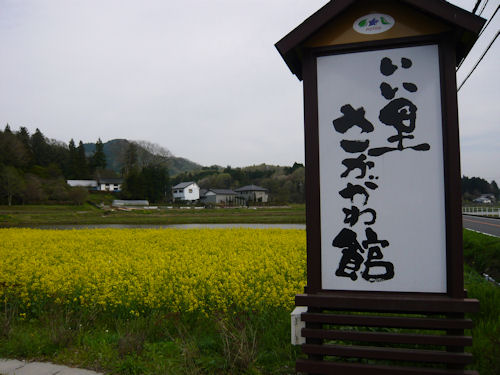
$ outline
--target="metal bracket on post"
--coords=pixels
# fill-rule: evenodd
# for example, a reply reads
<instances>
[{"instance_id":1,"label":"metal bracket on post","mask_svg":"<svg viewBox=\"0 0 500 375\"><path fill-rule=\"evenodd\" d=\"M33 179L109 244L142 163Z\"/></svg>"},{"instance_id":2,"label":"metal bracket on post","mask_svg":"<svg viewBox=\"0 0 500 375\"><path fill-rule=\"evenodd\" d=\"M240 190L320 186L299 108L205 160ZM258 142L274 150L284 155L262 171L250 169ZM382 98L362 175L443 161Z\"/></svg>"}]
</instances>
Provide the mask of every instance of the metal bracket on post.
<instances>
[{"instance_id":1,"label":"metal bracket on post","mask_svg":"<svg viewBox=\"0 0 500 375\"><path fill-rule=\"evenodd\" d=\"M306 313L309 309L305 306L296 306L291 315L291 345L300 345L305 344L306 340L302 335L302 329L305 328L305 322L302 321L301 318L302 313Z\"/></svg>"}]
</instances>

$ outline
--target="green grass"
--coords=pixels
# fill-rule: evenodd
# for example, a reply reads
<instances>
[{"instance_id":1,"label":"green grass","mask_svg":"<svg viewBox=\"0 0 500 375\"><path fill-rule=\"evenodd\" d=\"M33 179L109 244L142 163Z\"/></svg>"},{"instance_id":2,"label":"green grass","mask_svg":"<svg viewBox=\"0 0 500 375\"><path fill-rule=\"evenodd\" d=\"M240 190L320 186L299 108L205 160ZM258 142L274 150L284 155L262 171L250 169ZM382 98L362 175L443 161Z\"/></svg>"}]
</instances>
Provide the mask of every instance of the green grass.
<instances>
[{"instance_id":1,"label":"green grass","mask_svg":"<svg viewBox=\"0 0 500 375\"><path fill-rule=\"evenodd\" d=\"M130 319L122 317L115 317L101 313L95 320L53 309L42 317L27 319L16 318L11 322L10 331L0 336L0 358L24 358L36 360L45 360L117 374L286 374L291 372L299 349L289 344L289 311L269 311L260 314L244 313L208 317L197 313L170 314L159 312L152 312L146 316Z\"/></svg>"},{"instance_id":2,"label":"green grass","mask_svg":"<svg viewBox=\"0 0 500 375\"><path fill-rule=\"evenodd\" d=\"M500 281L500 239L492 236L488 236L468 230L464 230L463 239L464 259L465 263L471 266L474 270L480 274L486 273L498 281Z\"/></svg>"},{"instance_id":3,"label":"green grass","mask_svg":"<svg viewBox=\"0 0 500 375\"><path fill-rule=\"evenodd\" d=\"M493 284L487 281L476 272L469 269L465 274L465 284L469 297L476 298L480 301L480 313L470 315L474 323L473 336L473 345L470 351L474 356L475 360L474 368L478 370L481 375L496 375L500 374L500 287Z\"/></svg>"},{"instance_id":4,"label":"green grass","mask_svg":"<svg viewBox=\"0 0 500 375\"><path fill-rule=\"evenodd\" d=\"M500 282L500 239L464 229L463 237L465 269L464 282L470 298L477 298L480 302L480 313L470 315L475 324L473 332L473 345L471 351L475 358L475 368L479 370L481 375L495 375L500 374L500 286L487 281L481 276L484 272Z\"/></svg>"},{"instance_id":5,"label":"green grass","mask_svg":"<svg viewBox=\"0 0 500 375\"><path fill-rule=\"evenodd\" d=\"M125 224L156 225L184 224L221 223L305 223L305 205L294 205L283 207L235 208L201 209L185 209L175 208L171 209L163 208L156 210L135 210L131 211L111 210L103 210L89 204L80 206L46 205L6 206L0 206L0 227L34 227L44 225L81 225L104 224Z\"/></svg>"}]
</instances>

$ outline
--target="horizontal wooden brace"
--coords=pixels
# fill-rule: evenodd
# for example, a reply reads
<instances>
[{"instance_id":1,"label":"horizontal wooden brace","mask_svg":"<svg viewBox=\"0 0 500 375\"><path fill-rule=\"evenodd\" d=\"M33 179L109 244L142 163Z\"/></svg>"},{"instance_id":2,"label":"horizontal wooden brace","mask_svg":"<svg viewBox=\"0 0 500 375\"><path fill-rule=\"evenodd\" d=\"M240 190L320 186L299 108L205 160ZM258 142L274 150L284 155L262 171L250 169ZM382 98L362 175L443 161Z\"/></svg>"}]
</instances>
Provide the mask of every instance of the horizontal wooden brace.
<instances>
[{"instance_id":1,"label":"horizontal wooden brace","mask_svg":"<svg viewBox=\"0 0 500 375\"><path fill-rule=\"evenodd\" d=\"M337 310L356 311L390 312L409 313L471 313L479 311L479 303L477 299L459 298L453 298L446 296L439 295L435 296L403 295L375 295L367 293L350 294L340 293L330 293L328 294L300 294L295 296L295 305L321 308Z\"/></svg>"},{"instance_id":2,"label":"horizontal wooden brace","mask_svg":"<svg viewBox=\"0 0 500 375\"><path fill-rule=\"evenodd\" d=\"M298 372L322 374L328 374L357 375L361 374L366 375L479 375L477 371L453 369L437 369L414 367L392 366L355 364L347 363L323 361L315 361L304 359L297 359L296 364L296 369Z\"/></svg>"},{"instance_id":3,"label":"horizontal wooden brace","mask_svg":"<svg viewBox=\"0 0 500 375\"><path fill-rule=\"evenodd\" d=\"M445 363L452 364L471 364L473 359L471 353L452 352L412 349L393 348L366 346L321 345L309 344L303 344L301 347L303 352L307 354L331 356L349 357L387 360L421 362Z\"/></svg>"},{"instance_id":4,"label":"horizontal wooden brace","mask_svg":"<svg viewBox=\"0 0 500 375\"><path fill-rule=\"evenodd\" d=\"M441 330L458 329L473 329L473 322L469 319L450 319L428 318L406 317L373 316L367 315L324 314L319 313L302 313L301 320L306 322L339 325L346 325L372 327L402 328L417 329Z\"/></svg>"},{"instance_id":5,"label":"horizontal wooden brace","mask_svg":"<svg viewBox=\"0 0 500 375\"><path fill-rule=\"evenodd\" d=\"M472 337L468 336L433 335L396 333L376 332L365 332L341 330L333 330L311 329L302 329L302 336L309 338L316 338L334 340L359 341L375 342L399 344L431 345L452 346L464 347L472 345Z\"/></svg>"}]
</instances>

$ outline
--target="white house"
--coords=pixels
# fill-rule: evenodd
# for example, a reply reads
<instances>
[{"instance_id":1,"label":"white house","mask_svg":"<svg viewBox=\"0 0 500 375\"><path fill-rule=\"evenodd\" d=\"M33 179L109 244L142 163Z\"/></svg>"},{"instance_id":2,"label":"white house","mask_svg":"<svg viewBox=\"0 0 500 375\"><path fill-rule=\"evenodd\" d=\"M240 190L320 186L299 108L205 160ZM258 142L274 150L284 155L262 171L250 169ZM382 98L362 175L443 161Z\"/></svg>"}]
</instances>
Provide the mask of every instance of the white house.
<instances>
[{"instance_id":1,"label":"white house","mask_svg":"<svg viewBox=\"0 0 500 375\"><path fill-rule=\"evenodd\" d=\"M244 203L243 199L234 191L229 189L209 189L204 191L201 198L204 203L222 204Z\"/></svg>"},{"instance_id":2,"label":"white house","mask_svg":"<svg viewBox=\"0 0 500 375\"><path fill-rule=\"evenodd\" d=\"M66 180L67 184L72 187L84 187L90 190L105 191L116 192L121 191L123 180L124 179L118 178L113 179L109 178L110 179L88 180Z\"/></svg>"},{"instance_id":3,"label":"white house","mask_svg":"<svg viewBox=\"0 0 500 375\"><path fill-rule=\"evenodd\" d=\"M243 197L245 201L256 202L264 202L264 203L268 201L268 189L259 186L253 185L248 185L234 190Z\"/></svg>"},{"instance_id":4,"label":"white house","mask_svg":"<svg viewBox=\"0 0 500 375\"><path fill-rule=\"evenodd\" d=\"M474 203L487 204L491 204L492 202L492 200L488 197L482 196L473 200Z\"/></svg>"},{"instance_id":5,"label":"white house","mask_svg":"<svg viewBox=\"0 0 500 375\"><path fill-rule=\"evenodd\" d=\"M103 191L109 191L113 192L121 191L122 183L123 183L123 179L104 178L98 180L98 190Z\"/></svg>"},{"instance_id":6,"label":"white house","mask_svg":"<svg viewBox=\"0 0 500 375\"><path fill-rule=\"evenodd\" d=\"M200 196L200 188L195 182L192 181L188 182L182 182L172 187L173 201L194 201L199 200Z\"/></svg>"}]
</instances>

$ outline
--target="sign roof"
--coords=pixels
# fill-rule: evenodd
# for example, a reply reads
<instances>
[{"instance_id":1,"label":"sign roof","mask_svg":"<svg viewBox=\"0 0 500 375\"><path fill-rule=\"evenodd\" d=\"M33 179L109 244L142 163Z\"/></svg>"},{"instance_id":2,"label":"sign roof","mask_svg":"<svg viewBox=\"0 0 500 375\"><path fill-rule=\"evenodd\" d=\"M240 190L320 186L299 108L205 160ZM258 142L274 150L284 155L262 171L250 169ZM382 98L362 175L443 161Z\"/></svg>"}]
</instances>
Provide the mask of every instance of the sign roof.
<instances>
[{"instance_id":1,"label":"sign roof","mask_svg":"<svg viewBox=\"0 0 500 375\"><path fill-rule=\"evenodd\" d=\"M484 19L443 0L392 0L396 3L405 5L414 10L425 14L440 21L454 29L457 36L456 52L458 61L462 60L468 53L474 44L481 29L485 23ZM321 28L341 16L344 11L358 3L363 3L363 1L357 0L332 0L308 18L278 42L274 44L292 72L300 79L302 79L302 55L301 50L304 46L304 42L319 32Z\"/></svg>"}]
</instances>

